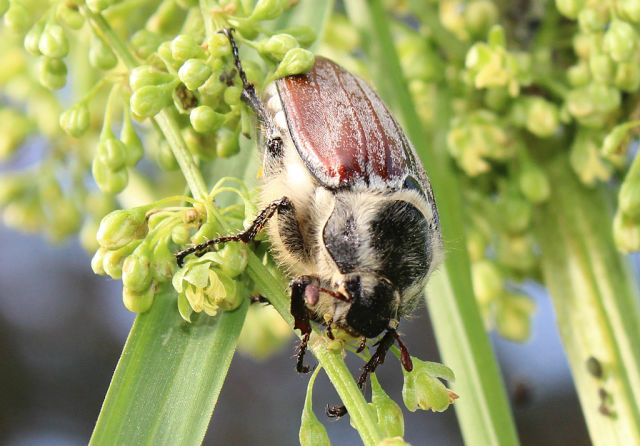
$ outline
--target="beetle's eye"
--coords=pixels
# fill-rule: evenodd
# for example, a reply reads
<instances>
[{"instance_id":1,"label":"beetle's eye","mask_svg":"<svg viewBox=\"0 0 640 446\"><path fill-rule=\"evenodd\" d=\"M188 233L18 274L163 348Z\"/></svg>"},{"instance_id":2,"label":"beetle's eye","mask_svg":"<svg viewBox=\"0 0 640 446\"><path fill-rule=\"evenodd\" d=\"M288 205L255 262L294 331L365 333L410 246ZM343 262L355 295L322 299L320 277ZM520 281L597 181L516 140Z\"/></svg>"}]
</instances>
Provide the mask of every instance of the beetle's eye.
<instances>
[{"instance_id":1,"label":"beetle's eye","mask_svg":"<svg viewBox=\"0 0 640 446\"><path fill-rule=\"evenodd\" d=\"M369 337L374 337L378 335L387 328L394 309L394 289L391 283L387 281L374 278L367 282L372 282L363 286L361 276L358 275L348 280L345 287L351 300L351 305L347 317L347 321L350 326L364 336Z\"/></svg>"}]
</instances>

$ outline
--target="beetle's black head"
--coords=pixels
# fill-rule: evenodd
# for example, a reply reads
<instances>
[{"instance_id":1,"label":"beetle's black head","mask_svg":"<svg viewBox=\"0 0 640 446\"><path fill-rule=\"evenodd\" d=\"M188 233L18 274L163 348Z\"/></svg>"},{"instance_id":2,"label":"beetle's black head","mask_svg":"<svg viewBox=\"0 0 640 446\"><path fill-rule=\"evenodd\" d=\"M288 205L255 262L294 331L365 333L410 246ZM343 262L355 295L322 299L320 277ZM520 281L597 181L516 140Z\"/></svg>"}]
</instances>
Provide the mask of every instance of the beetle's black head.
<instances>
[{"instance_id":1,"label":"beetle's black head","mask_svg":"<svg viewBox=\"0 0 640 446\"><path fill-rule=\"evenodd\" d=\"M368 273L355 273L347 276L342 283L342 290L350 300L350 306L346 318L349 327L366 337L371 338L376 336L389 327L390 321L396 317L399 296L398 292L391 282L385 278L376 274Z\"/></svg>"}]
</instances>

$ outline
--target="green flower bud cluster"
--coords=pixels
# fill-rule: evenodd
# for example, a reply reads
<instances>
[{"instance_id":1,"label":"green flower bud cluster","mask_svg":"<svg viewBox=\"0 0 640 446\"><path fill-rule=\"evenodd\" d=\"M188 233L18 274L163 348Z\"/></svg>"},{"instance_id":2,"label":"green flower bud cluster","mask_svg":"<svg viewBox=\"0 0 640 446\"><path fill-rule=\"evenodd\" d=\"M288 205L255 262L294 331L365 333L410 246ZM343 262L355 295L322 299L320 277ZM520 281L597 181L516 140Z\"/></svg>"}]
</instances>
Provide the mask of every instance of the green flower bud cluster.
<instances>
[{"instance_id":1,"label":"green flower bud cluster","mask_svg":"<svg viewBox=\"0 0 640 446\"><path fill-rule=\"evenodd\" d=\"M455 379L452 370L442 364L432 362L428 362L412 357L413 366L413 370L409 372L403 368L404 382L402 392L402 396L404 403L408 410L414 413L417 409L426 410L430 409L434 412L441 412L447 409L459 396L447 388L441 380L446 380L452 383Z\"/></svg>"},{"instance_id":2,"label":"green flower bud cluster","mask_svg":"<svg viewBox=\"0 0 640 446\"><path fill-rule=\"evenodd\" d=\"M58 23L57 16L51 17L46 14L31 26L24 38L24 49L31 54L39 57L38 71L40 84L52 90L56 90L61 88L66 84L67 68L66 64L63 59L69 53L69 42L64 27ZM5 24L7 20L8 11L5 15ZM67 13L68 20L73 21Z\"/></svg>"},{"instance_id":3,"label":"green flower bud cluster","mask_svg":"<svg viewBox=\"0 0 640 446\"><path fill-rule=\"evenodd\" d=\"M497 22L498 16L498 10L496 6L492 1L486 0L463 1L459 0L444 0L440 2L439 11L439 17L442 25L455 35L459 39L465 41L486 35L487 31Z\"/></svg>"}]
</instances>

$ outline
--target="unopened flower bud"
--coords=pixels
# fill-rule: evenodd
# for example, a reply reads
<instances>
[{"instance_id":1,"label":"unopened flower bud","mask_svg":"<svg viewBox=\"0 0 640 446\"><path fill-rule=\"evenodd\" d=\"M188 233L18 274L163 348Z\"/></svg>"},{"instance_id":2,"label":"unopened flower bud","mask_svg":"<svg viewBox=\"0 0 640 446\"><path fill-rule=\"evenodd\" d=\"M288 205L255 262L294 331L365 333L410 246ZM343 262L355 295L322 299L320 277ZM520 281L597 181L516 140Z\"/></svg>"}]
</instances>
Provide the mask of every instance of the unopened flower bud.
<instances>
[{"instance_id":1,"label":"unopened flower bud","mask_svg":"<svg viewBox=\"0 0 640 446\"><path fill-rule=\"evenodd\" d=\"M205 242L210 239L216 237L218 230L217 225L212 221L208 221L202 224L198 230L191 238L192 243L197 244Z\"/></svg>"},{"instance_id":2,"label":"unopened flower bud","mask_svg":"<svg viewBox=\"0 0 640 446\"><path fill-rule=\"evenodd\" d=\"M144 153L144 149L141 141L127 113L125 113L123 124L120 135L120 139L126 147L125 160L125 164L129 167L135 166L142 157Z\"/></svg>"},{"instance_id":3,"label":"unopened flower bud","mask_svg":"<svg viewBox=\"0 0 640 446\"><path fill-rule=\"evenodd\" d=\"M286 53L276 70L274 76L278 78L303 73L311 69L314 63L314 54L307 50L302 48L293 48Z\"/></svg>"},{"instance_id":4,"label":"unopened flower bud","mask_svg":"<svg viewBox=\"0 0 640 446\"><path fill-rule=\"evenodd\" d=\"M577 18L580 30L586 33L597 33L603 30L606 23L607 17L599 10L587 7L582 9L579 13Z\"/></svg>"},{"instance_id":5,"label":"unopened flower bud","mask_svg":"<svg viewBox=\"0 0 640 446\"><path fill-rule=\"evenodd\" d=\"M119 170L125 166L126 156L126 146L109 131L107 136L100 138L97 150L97 156L102 164L103 164L113 171Z\"/></svg>"},{"instance_id":6,"label":"unopened flower bud","mask_svg":"<svg viewBox=\"0 0 640 446\"><path fill-rule=\"evenodd\" d=\"M238 136L236 132L229 129L225 127L220 129L218 134L216 146L216 150L217 156L224 158L230 157L238 153L240 149L239 145Z\"/></svg>"},{"instance_id":7,"label":"unopened flower bud","mask_svg":"<svg viewBox=\"0 0 640 446\"><path fill-rule=\"evenodd\" d=\"M287 6L290 0L258 0L250 16L249 15L249 20L254 21L270 20L275 18L282 14L282 13Z\"/></svg>"},{"instance_id":8,"label":"unopened flower bud","mask_svg":"<svg viewBox=\"0 0 640 446\"><path fill-rule=\"evenodd\" d=\"M219 33L214 33L207 42L208 50L211 55L215 58L220 58L231 55L231 46L229 40L225 34Z\"/></svg>"},{"instance_id":9,"label":"unopened flower bud","mask_svg":"<svg viewBox=\"0 0 640 446\"><path fill-rule=\"evenodd\" d=\"M556 7L560 13L566 17L574 20L578 18L578 13L583 9L584 5L584 0L555 0Z\"/></svg>"},{"instance_id":10,"label":"unopened flower bud","mask_svg":"<svg viewBox=\"0 0 640 446\"><path fill-rule=\"evenodd\" d=\"M376 411L378 424L384 437L402 437L404 434L404 421L401 408L383 390L375 374L371 374L371 402Z\"/></svg>"},{"instance_id":11,"label":"unopened flower bud","mask_svg":"<svg viewBox=\"0 0 640 446\"><path fill-rule=\"evenodd\" d=\"M559 113L557 107L552 103L542 98L536 97L530 99L527 103L527 113L526 128L535 135L542 138L552 136L555 132L559 123Z\"/></svg>"},{"instance_id":12,"label":"unopened flower bud","mask_svg":"<svg viewBox=\"0 0 640 446\"><path fill-rule=\"evenodd\" d=\"M241 103L242 87L233 85L235 86L230 86L225 89L223 95L223 99L225 103L231 106L237 105Z\"/></svg>"},{"instance_id":13,"label":"unopened flower bud","mask_svg":"<svg viewBox=\"0 0 640 446\"><path fill-rule=\"evenodd\" d=\"M614 217L613 232L614 240L618 249L625 254L628 253L640 251L640 222L631 218L627 217L621 212L617 211Z\"/></svg>"},{"instance_id":14,"label":"unopened flower bud","mask_svg":"<svg viewBox=\"0 0 640 446\"><path fill-rule=\"evenodd\" d=\"M619 155L625 152L626 146L628 144L629 126L627 122L616 126L608 133L603 142L602 148L602 152L605 157L610 157Z\"/></svg>"},{"instance_id":15,"label":"unopened flower bud","mask_svg":"<svg viewBox=\"0 0 640 446\"><path fill-rule=\"evenodd\" d=\"M471 36L484 37L489 29L498 21L498 10L496 6L492 1L486 0L478 0L468 3L467 3L464 14L465 25Z\"/></svg>"},{"instance_id":16,"label":"unopened flower bud","mask_svg":"<svg viewBox=\"0 0 640 446\"><path fill-rule=\"evenodd\" d=\"M204 105L192 109L189 116L191 124L194 130L199 133L210 133L214 132L220 128L224 121L224 115L216 112L209 106Z\"/></svg>"},{"instance_id":17,"label":"unopened flower bud","mask_svg":"<svg viewBox=\"0 0 640 446\"><path fill-rule=\"evenodd\" d=\"M174 253L170 250L167 242L160 241L155 247L153 251L151 263L151 268L153 279L157 282L163 282L169 280L173 275L177 269L176 259Z\"/></svg>"},{"instance_id":18,"label":"unopened flower bud","mask_svg":"<svg viewBox=\"0 0 640 446\"><path fill-rule=\"evenodd\" d=\"M239 243L229 243L217 252L220 260L220 267L229 277L234 278L244 271L248 262L248 255L246 247Z\"/></svg>"},{"instance_id":19,"label":"unopened flower bud","mask_svg":"<svg viewBox=\"0 0 640 446\"><path fill-rule=\"evenodd\" d=\"M304 405L301 418L301 424L299 434L300 446L330 446L330 441L325 428L315 415L312 408L312 392L317 374L317 370L312 376L308 384Z\"/></svg>"},{"instance_id":20,"label":"unopened flower bud","mask_svg":"<svg viewBox=\"0 0 640 446\"><path fill-rule=\"evenodd\" d=\"M171 41L171 53L173 60L180 64L184 63L186 60L194 58L204 59L206 58L206 54L195 40L194 37L188 34L180 34Z\"/></svg>"},{"instance_id":21,"label":"unopened flower bud","mask_svg":"<svg viewBox=\"0 0 640 446\"><path fill-rule=\"evenodd\" d=\"M594 82L584 87L572 90L566 95L566 103L568 111L583 125L591 127L598 127L603 125L608 115L618 109L620 104L621 98L620 91L614 88L601 83Z\"/></svg>"},{"instance_id":22,"label":"unopened flower bud","mask_svg":"<svg viewBox=\"0 0 640 446\"><path fill-rule=\"evenodd\" d=\"M39 80L42 85L52 90L56 90L61 88L66 84L67 68L65 63L62 59L43 56L41 56L39 62Z\"/></svg>"},{"instance_id":23,"label":"unopened flower bud","mask_svg":"<svg viewBox=\"0 0 640 446\"><path fill-rule=\"evenodd\" d=\"M525 197L532 203L541 203L547 200L550 195L551 189L548 177L540 167L530 161L523 168L518 179L520 190Z\"/></svg>"},{"instance_id":24,"label":"unopened flower bud","mask_svg":"<svg viewBox=\"0 0 640 446\"><path fill-rule=\"evenodd\" d=\"M31 22L31 12L24 6L23 2L13 0L9 2L9 7L3 16L4 24L8 29L17 34L26 31Z\"/></svg>"},{"instance_id":25,"label":"unopened flower bud","mask_svg":"<svg viewBox=\"0 0 640 446\"><path fill-rule=\"evenodd\" d=\"M501 336L509 340L516 342L524 342L529 338L531 329L531 317L536 308L535 304L528 296L506 293L498 302L496 313L496 327Z\"/></svg>"},{"instance_id":26,"label":"unopened flower bud","mask_svg":"<svg viewBox=\"0 0 640 446\"><path fill-rule=\"evenodd\" d=\"M616 2L617 10L621 18L628 21L638 23L640 22L640 3L637 2L637 0L617 0Z\"/></svg>"},{"instance_id":27,"label":"unopened flower bud","mask_svg":"<svg viewBox=\"0 0 640 446\"><path fill-rule=\"evenodd\" d=\"M633 219L637 222L640 222L640 177L637 172L631 169L622 183L618 195L618 212L622 212L625 216Z\"/></svg>"},{"instance_id":28,"label":"unopened flower bud","mask_svg":"<svg viewBox=\"0 0 640 446\"><path fill-rule=\"evenodd\" d=\"M616 69L616 65L609 55L598 51L592 51L589 58L589 67L594 80L597 82L605 83L609 83L614 77Z\"/></svg>"},{"instance_id":29,"label":"unopened flower bud","mask_svg":"<svg viewBox=\"0 0 640 446\"><path fill-rule=\"evenodd\" d=\"M38 49L45 56L52 58L61 58L67 55L69 48L68 41L63 28L56 23L50 23L45 26L39 41Z\"/></svg>"},{"instance_id":30,"label":"unopened flower bud","mask_svg":"<svg viewBox=\"0 0 640 446\"><path fill-rule=\"evenodd\" d=\"M486 259L482 259L472 264L472 279L474 292L478 301L481 305L497 299L503 292L503 281L502 276L498 268L492 261Z\"/></svg>"},{"instance_id":31,"label":"unopened flower bud","mask_svg":"<svg viewBox=\"0 0 640 446\"><path fill-rule=\"evenodd\" d=\"M118 60L115 54L109 45L106 44L102 39L94 36L91 41L89 52L89 62L92 67L102 70L109 70L117 66Z\"/></svg>"},{"instance_id":32,"label":"unopened flower bud","mask_svg":"<svg viewBox=\"0 0 640 446\"><path fill-rule=\"evenodd\" d=\"M267 39L258 42L258 50L261 55L268 57L276 61L282 60L287 52L292 49L298 47L298 41L292 36L288 34L276 34Z\"/></svg>"},{"instance_id":33,"label":"unopened flower bud","mask_svg":"<svg viewBox=\"0 0 640 446\"><path fill-rule=\"evenodd\" d=\"M632 93L636 92L640 87L640 64L636 61L629 62L618 62L614 82L615 86L625 92Z\"/></svg>"},{"instance_id":34,"label":"unopened flower bud","mask_svg":"<svg viewBox=\"0 0 640 446\"><path fill-rule=\"evenodd\" d=\"M122 267L125 260L135 249L141 242L140 240L135 240L117 250L108 250L103 257L103 267L108 276L114 279L120 279L122 276Z\"/></svg>"},{"instance_id":35,"label":"unopened flower bud","mask_svg":"<svg viewBox=\"0 0 640 446\"><path fill-rule=\"evenodd\" d=\"M149 255L149 248L144 242L138 246L134 252L125 259L122 268L122 277L123 285L134 292L141 292L148 288L151 283L151 261Z\"/></svg>"},{"instance_id":36,"label":"unopened flower bud","mask_svg":"<svg viewBox=\"0 0 640 446\"><path fill-rule=\"evenodd\" d=\"M108 250L102 247L99 247L93 256L91 262L91 267L94 273L98 275L106 275L103 265L104 257Z\"/></svg>"},{"instance_id":37,"label":"unopened flower bud","mask_svg":"<svg viewBox=\"0 0 640 446\"><path fill-rule=\"evenodd\" d=\"M152 117L159 113L162 109L170 104L172 100L172 92L174 88L174 84L163 84L161 85L148 85L135 90L130 99L130 104L132 112L141 117Z\"/></svg>"},{"instance_id":38,"label":"unopened flower bud","mask_svg":"<svg viewBox=\"0 0 640 446\"><path fill-rule=\"evenodd\" d=\"M128 244L137 239L140 239L146 236L148 229L146 218L146 214L148 207L141 206L126 210L116 210L111 212L104 217L101 222L96 236L100 246L110 250L118 249Z\"/></svg>"},{"instance_id":39,"label":"unopened flower bud","mask_svg":"<svg viewBox=\"0 0 640 446\"><path fill-rule=\"evenodd\" d=\"M157 69L149 65L141 65L132 70L129 76L129 84L132 90L135 91L145 86L150 86L166 84L174 80L174 76L171 74Z\"/></svg>"},{"instance_id":40,"label":"unopened flower bud","mask_svg":"<svg viewBox=\"0 0 640 446\"><path fill-rule=\"evenodd\" d=\"M580 87L588 84L591 80L591 71L588 65L584 61L580 61L580 62L570 67L567 71L567 77L569 84L573 87Z\"/></svg>"},{"instance_id":41,"label":"unopened flower bud","mask_svg":"<svg viewBox=\"0 0 640 446\"><path fill-rule=\"evenodd\" d=\"M638 47L638 43L640 37L632 25L624 21L617 19L611 21L609 28L605 34L603 40L603 49L608 52L614 60L621 62L628 61L634 53Z\"/></svg>"},{"instance_id":42,"label":"unopened flower bud","mask_svg":"<svg viewBox=\"0 0 640 446\"><path fill-rule=\"evenodd\" d=\"M514 233L520 233L526 230L531 221L532 215L532 208L531 203L517 194L508 194L499 202L499 209L504 221L504 225L507 231Z\"/></svg>"},{"instance_id":43,"label":"unopened flower bud","mask_svg":"<svg viewBox=\"0 0 640 446\"><path fill-rule=\"evenodd\" d=\"M32 26L25 36L24 41L24 49L31 54L36 56L41 55L40 51L39 46L40 39L44 30L45 24L43 21L38 21Z\"/></svg>"},{"instance_id":44,"label":"unopened flower bud","mask_svg":"<svg viewBox=\"0 0 640 446\"><path fill-rule=\"evenodd\" d=\"M126 287L123 287L123 301L125 308L132 312L139 313L143 313L149 310L153 303L155 291L155 287L152 283L148 288L140 292L136 292Z\"/></svg>"},{"instance_id":45,"label":"unopened flower bud","mask_svg":"<svg viewBox=\"0 0 640 446\"><path fill-rule=\"evenodd\" d=\"M89 109L86 102L81 101L61 114L59 120L60 127L69 135L76 138L80 137L88 130L90 123L90 118Z\"/></svg>"},{"instance_id":46,"label":"unopened flower bud","mask_svg":"<svg viewBox=\"0 0 640 446\"><path fill-rule=\"evenodd\" d=\"M130 44L135 51L139 58L143 60L148 58L153 53L154 53L163 42L163 38L158 34L146 29L142 29L133 34L130 40Z\"/></svg>"},{"instance_id":47,"label":"unopened flower bud","mask_svg":"<svg viewBox=\"0 0 640 446\"><path fill-rule=\"evenodd\" d=\"M195 90L201 86L208 78L211 74L212 70L202 59L188 59L179 69L178 75L180 79L186 86L190 90Z\"/></svg>"},{"instance_id":48,"label":"unopened flower bud","mask_svg":"<svg viewBox=\"0 0 640 446\"><path fill-rule=\"evenodd\" d=\"M79 30L84 23L84 18L78 10L76 5L70 4L65 3L67 2L60 2L56 10L56 19L64 24L70 28L75 30Z\"/></svg>"}]
</instances>

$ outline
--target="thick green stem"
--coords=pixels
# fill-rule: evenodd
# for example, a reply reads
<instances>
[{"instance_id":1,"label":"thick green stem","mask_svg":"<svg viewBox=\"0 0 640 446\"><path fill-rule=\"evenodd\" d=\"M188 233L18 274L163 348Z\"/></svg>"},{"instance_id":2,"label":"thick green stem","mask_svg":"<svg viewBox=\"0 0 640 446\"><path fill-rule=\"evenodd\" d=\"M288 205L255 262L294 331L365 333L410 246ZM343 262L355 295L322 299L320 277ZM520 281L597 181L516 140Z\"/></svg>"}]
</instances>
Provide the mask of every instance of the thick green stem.
<instances>
[{"instance_id":1,"label":"thick green stem","mask_svg":"<svg viewBox=\"0 0 640 446\"><path fill-rule=\"evenodd\" d=\"M616 251L611 230L610 205L601 190L590 190L581 185L575 177L565 157L558 157L546 164L546 169L554 189L549 202L542 207L536 222L536 229L542 249L542 265L545 282L549 289L556 314L559 330L571 367L575 383L592 441L595 446L603 446L640 444L640 311L636 284L631 275L627 261ZM601 378L594 376L585 365L591 356L601 363L604 373ZM601 389L608 394L603 405Z\"/></svg>"}]
</instances>

